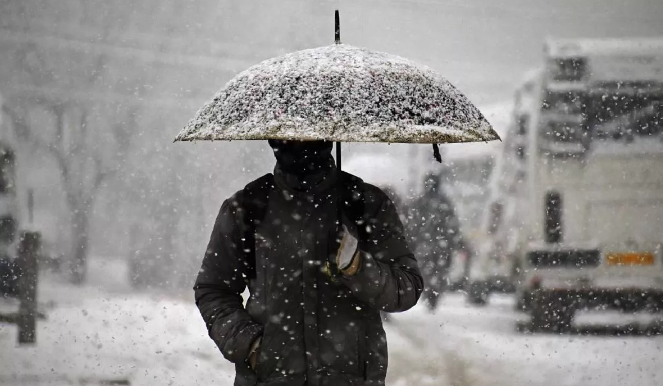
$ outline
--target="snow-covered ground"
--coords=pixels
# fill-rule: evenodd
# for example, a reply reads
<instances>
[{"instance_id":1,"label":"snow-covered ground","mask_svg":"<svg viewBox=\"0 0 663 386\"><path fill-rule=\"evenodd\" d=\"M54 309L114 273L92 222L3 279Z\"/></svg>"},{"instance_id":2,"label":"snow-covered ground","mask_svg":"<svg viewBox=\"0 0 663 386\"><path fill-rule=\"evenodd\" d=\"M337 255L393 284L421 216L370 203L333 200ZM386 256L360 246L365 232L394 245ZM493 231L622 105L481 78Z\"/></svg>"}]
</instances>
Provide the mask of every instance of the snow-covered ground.
<instances>
[{"instance_id":1,"label":"snow-covered ground","mask_svg":"<svg viewBox=\"0 0 663 386\"><path fill-rule=\"evenodd\" d=\"M113 270L106 270L106 275L94 275L94 281L103 285L74 288L51 278L45 278L39 290L40 302L55 302L48 312L48 319L38 323L37 344L32 347L16 347L16 330L14 326L0 325L0 385L101 385L122 384L126 380L132 385L182 385L215 384L231 384L232 368L217 352L216 346L207 336L202 320L193 303L154 294L131 295L127 287L113 280L123 278Z\"/></svg>"},{"instance_id":2,"label":"snow-covered ground","mask_svg":"<svg viewBox=\"0 0 663 386\"><path fill-rule=\"evenodd\" d=\"M496 297L485 309L467 306L460 295L449 295L439 310L432 316L421 307L398 317L389 337L400 336L390 361L392 379L397 380L403 384L436 385L445 384L439 380L414 383L406 381L412 374L429 372L431 376L439 376L450 385L473 385L514 386L523 385L588 386L663 385L663 368L660 363L663 356L663 337L625 336L595 336L542 334L526 335L516 332L515 324L523 318L514 311L513 299L506 297ZM598 320L595 316L589 323L616 323L604 316ZM406 363L412 364L413 368L408 369Z\"/></svg>"},{"instance_id":3,"label":"snow-covered ground","mask_svg":"<svg viewBox=\"0 0 663 386\"><path fill-rule=\"evenodd\" d=\"M131 294L125 282L121 264L101 265L93 265L90 277L94 284L83 288L73 288L52 278L43 278L40 294L42 302L55 302L48 312L48 320L39 322L37 344L33 347L17 347L15 326L0 325L0 385L105 385L120 384L143 385L231 385L233 369L221 356L209 338L193 301L154 294ZM390 350L388 384L395 386L416 385L462 386L467 385L583 385L663 385L663 337L550 335L521 335L514 327L519 316L513 312L513 301L507 297L497 297L485 308L468 307L460 295L449 295L433 316L420 306L406 313L396 315L387 327Z\"/></svg>"}]
</instances>

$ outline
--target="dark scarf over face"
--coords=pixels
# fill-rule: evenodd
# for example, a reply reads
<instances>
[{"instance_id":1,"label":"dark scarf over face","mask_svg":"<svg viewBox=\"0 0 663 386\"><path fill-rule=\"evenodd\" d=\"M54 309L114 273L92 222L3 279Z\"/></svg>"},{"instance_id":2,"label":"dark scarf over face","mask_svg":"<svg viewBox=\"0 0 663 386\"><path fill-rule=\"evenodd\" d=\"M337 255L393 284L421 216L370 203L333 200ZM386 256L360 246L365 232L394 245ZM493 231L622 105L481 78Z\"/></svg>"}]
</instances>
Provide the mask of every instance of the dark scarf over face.
<instances>
[{"instance_id":1,"label":"dark scarf over face","mask_svg":"<svg viewBox=\"0 0 663 386\"><path fill-rule=\"evenodd\" d=\"M310 190L322 182L326 178L331 175L334 169L334 161L331 153L333 146L333 142L321 141L291 141L269 140L269 143L273 150L277 163L275 173L280 174L289 187L298 191L306 191Z\"/></svg>"}]
</instances>

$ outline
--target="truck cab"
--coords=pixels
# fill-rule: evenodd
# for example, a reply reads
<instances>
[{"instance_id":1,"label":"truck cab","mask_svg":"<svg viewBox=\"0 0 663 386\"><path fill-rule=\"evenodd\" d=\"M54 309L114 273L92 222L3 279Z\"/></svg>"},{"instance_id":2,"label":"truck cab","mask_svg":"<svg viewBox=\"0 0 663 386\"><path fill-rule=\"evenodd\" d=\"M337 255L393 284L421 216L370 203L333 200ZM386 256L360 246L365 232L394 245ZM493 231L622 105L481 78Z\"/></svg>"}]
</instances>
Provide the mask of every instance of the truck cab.
<instances>
[{"instance_id":1,"label":"truck cab","mask_svg":"<svg viewBox=\"0 0 663 386\"><path fill-rule=\"evenodd\" d=\"M642 309L663 310L663 227L663 108L663 41L644 39L628 41L602 40L550 41L547 46L547 68L540 83L541 107L530 144L534 156L529 165L531 181L527 209L528 228L532 231L519 256L521 264L518 291L536 327L557 329L569 327L575 312L580 309L607 308L629 311Z\"/></svg>"},{"instance_id":2,"label":"truck cab","mask_svg":"<svg viewBox=\"0 0 663 386\"><path fill-rule=\"evenodd\" d=\"M506 209L501 226L504 232L491 238L492 250L503 250L505 265L513 267L510 279L515 287L519 305L531 314L533 325L543 328L558 329L570 326L575 311L582 309L607 308L629 311L642 309L663 311L663 57L663 39L605 40L551 40L546 43L544 66L530 86L524 85L519 88L518 96L529 95L516 106L514 122L521 122L524 142L516 146L516 154L509 150L518 142L508 136L504 144L504 173L494 176L504 208L513 208L511 214ZM523 177L509 190L510 176L519 174Z\"/></svg>"}]
</instances>

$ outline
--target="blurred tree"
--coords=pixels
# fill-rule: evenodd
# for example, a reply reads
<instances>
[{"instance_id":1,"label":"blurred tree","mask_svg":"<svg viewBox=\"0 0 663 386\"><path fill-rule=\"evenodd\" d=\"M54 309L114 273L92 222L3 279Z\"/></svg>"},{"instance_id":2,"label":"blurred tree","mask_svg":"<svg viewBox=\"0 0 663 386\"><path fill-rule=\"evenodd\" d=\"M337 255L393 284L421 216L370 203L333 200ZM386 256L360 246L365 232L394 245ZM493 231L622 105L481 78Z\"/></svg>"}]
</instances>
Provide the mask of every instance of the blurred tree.
<instances>
[{"instance_id":1,"label":"blurred tree","mask_svg":"<svg viewBox=\"0 0 663 386\"><path fill-rule=\"evenodd\" d=\"M29 21L15 23L7 32L21 43L12 46L13 76L18 78L11 89L12 97L6 110L14 124L18 137L50 155L60 175L70 222L71 236L70 260L72 282L82 283L85 279L89 239L90 220L96 198L102 185L122 167L135 127L138 104L125 104L117 94L118 89L126 90L128 84L134 84L133 98L144 96L147 72L120 73L110 65L112 58L102 46L113 28L113 20L107 16L97 17L99 34L93 42L83 42L71 39L52 40L31 30ZM48 124L30 119L37 112L45 113L49 117ZM93 12L81 2L84 14ZM16 15L25 13L25 9L14 9Z\"/></svg>"},{"instance_id":2,"label":"blurred tree","mask_svg":"<svg viewBox=\"0 0 663 386\"><path fill-rule=\"evenodd\" d=\"M60 174L62 185L65 195L67 208L70 215L71 239L71 264L72 282L81 283L85 280L86 263L89 244L89 227L95 199L102 185L122 167L131 138L131 130L136 112L134 108L124 109L120 106L117 110L125 110L116 117L116 121L107 123L105 128L110 129L108 135L99 135L93 131L100 128L90 123L90 115L95 114L93 106L54 99L39 99L36 105L54 116L54 136L44 135L47 130L29 123L29 105L7 109L21 139L25 140L51 155Z\"/></svg>"}]
</instances>

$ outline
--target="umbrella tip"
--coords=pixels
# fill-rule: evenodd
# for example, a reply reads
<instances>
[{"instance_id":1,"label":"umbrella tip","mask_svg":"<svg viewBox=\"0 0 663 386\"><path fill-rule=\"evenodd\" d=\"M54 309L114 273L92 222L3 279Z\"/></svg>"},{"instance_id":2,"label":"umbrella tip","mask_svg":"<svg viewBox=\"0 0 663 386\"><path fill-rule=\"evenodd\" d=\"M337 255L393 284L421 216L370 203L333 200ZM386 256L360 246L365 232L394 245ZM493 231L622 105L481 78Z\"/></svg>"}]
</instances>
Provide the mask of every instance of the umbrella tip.
<instances>
[{"instance_id":1,"label":"umbrella tip","mask_svg":"<svg viewBox=\"0 0 663 386\"><path fill-rule=\"evenodd\" d=\"M335 10L335 43L337 44L341 44L340 37L340 20L339 11L337 10Z\"/></svg>"}]
</instances>

